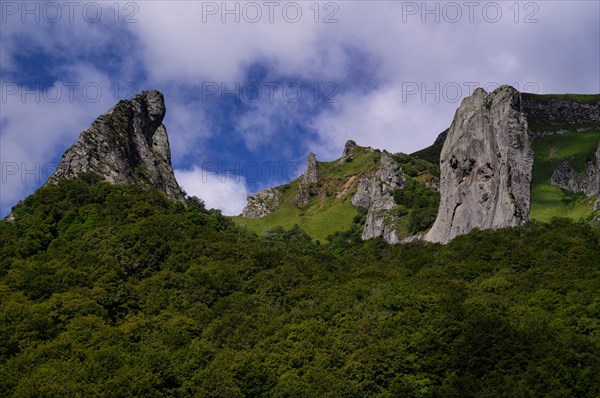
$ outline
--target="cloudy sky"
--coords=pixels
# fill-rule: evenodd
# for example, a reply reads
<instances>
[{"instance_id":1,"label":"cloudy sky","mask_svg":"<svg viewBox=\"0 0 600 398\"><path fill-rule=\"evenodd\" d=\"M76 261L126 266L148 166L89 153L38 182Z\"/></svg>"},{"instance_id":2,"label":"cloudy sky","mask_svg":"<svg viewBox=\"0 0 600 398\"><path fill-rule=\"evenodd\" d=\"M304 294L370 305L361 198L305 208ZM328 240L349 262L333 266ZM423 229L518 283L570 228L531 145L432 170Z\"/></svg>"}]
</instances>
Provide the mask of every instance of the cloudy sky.
<instances>
[{"instance_id":1,"label":"cloudy sky","mask_svg":"<svg viewBox=\"0 0 600 398\"><path fill-rule=\"evenodd\" d=\"M164 92L168 112L164 122L169 133L175 174L185 190L230 215L241 212L247 193L288 181L302 172L305 155L313 151L321 161L338 158L347 139L354 139L360 145L410 153L427 146L449 125L460 101L480 85L489 91L506 83L526 92L549 93L600 93L600 1L416 1L243 1L237 2L185 1L110 1L104 2L70 2L0 1L0 119L2 179L0 189L0 216L6 215L14 204L33 192L52 172L62 153L75 141L81 131L117 101L151 88Z\"/></svg>"}]
</instances>

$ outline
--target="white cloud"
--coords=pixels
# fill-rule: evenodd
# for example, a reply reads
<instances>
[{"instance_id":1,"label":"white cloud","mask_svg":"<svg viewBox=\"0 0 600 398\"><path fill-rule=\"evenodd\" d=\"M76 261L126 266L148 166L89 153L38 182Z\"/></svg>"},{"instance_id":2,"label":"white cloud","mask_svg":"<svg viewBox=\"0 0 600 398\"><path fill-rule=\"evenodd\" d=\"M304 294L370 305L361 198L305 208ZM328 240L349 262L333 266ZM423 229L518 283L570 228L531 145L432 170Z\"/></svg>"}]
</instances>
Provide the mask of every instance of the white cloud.
<instances>
[{"instance_id":1,"label":"white cloud","mask_svg":"<svg viewBox=\"0 0 600 398\"><path fill-rule=\"evenodd\" d=\"M144 61L153 81L185 80L189 82L209 81L222 82L239 81L243 76L245 67L253 62L264 61L282 72L296 75L323 74L331 76L344 70L344 57L336 53L337 48L333 47L336 57L323 57L320 32L326 29L323 24L315 24L307 13L310 4L302 3L303 16L298 23L285 22L281 9L273 14L273 23L269 22L268 9L261 7L262 17L257 23L249 23L240 8L240 22L236 23L234 15L225 15L222 11L223 2L179 2L158 1L140 3L139 23L129 26L140 40ZM218 9L217 14L211 15L204 11L208 3L213 3ZM227 7L242 7L244 2L227 2ZM226 17L226 23L221 22L222 17Z\"/></svg>"},{"instance_id":2,"label":"white cloud","mask_svg":"<svg viewBox=\"0 0 600 398\"><path fill-rule=\"evenodd\" d=\"M499 2L504 16L497 24L482 19L482 2L476 10L474 23L469 22L465 8L461 20L454 24L446 21L421 23L422 14L403 16L407 3L423 7L424 2L320 2L319 23L314 23L314 2L300 2L303 14L299 23L290 23L283 18L281 1L270 23L265 7L260 22L235 21L221 10L203 20L203 7L212 4L222 9L224 2L152 2L138 2L137 23L114 24L112 2L105 4L102 23L89 23L81 18L80 8L74 23L21 23L20 16L8 16L8 23L3 23L0 59L4 82L19 74L22 61L30 55L49 55L45 73L61 77L59 81L100 82L105 91L101 101L92 103L80 97L73 102L3 100L1 118L2 162L49 162L66 149L92 120L115 103L110 87L115 81L123 84L136 78L145 80L138 88L161 89L167 97L167 125L176 166L191 171L188 160L207 150L216 153L225 141L214 141L220 115L210 114L200 102L186 102L185 89L199 87L202 82L226 83L228 87L243 80L250 64L265 63L270 78L335 83L340 87L338 104L319 113L313 121L306 117L306 109L261 102L250 112L232 116L236 137L227 137L230 143L240 136L252 151L259 154L269 145L280 145L282 154L298 155L285 148L307 147L321 159L337 158L346 139L354 139L360 144L408 153L429 145L440 131L448 127L459 101L420 100L418 94L405 101L402 84L463 84L470 82L526 85L533 82L542 93L579 92L595 93L600 92L598 18L600 3L584 1L520 2L518 20L515 24L514 2ZM17 180L0 185L0 207L2 212L34 189L36 184ZM290 123L302 123L317 134L306 137L286 136ZM82 62L100 57L112 74L108 77ZM322 20L337 7L338 23L326 24ZM522 23L534 10L537 23ZM124 3L120 2L120 22L127 14ZM227 2L228 8L245 6L245 2ZM430 2L426 7L444 7L445 2ZM353 85L357 77L362 87ZM327 4L334 4L334 8L323 9Z\"/></svg>"},{"instance_id":3,"label":"white cloud","mask_svg":"<svg viewBox=\"0 0 600 398\"><path fill-rule=\"evenodd\" d=\"M326 154L337 153L345 138L354 138L368 145L409 152L428 146L440 131L448 126L460 101L431 100L406 103L402 97L402 83L414 83L428 86L454 84L464 87L463 97L471 92L463 85L473 82L517 85L521 88L537 87L540 92L596 92L600 90L598 78L598 38L589 34L598 32L598 6L596 2L536 2L527 8L520 2L517 10L512 3L492 2L501 7L501 19L493 24L496 6L486 9L486 3L477 3L471 23L468 8L458 1L462 15L458 23L447 22L455 15L442 2L336 2L338 23L324 24L322 19L334 9L323 10L326 3L320 3L319 23L313 23L313 3L301 3L303 17L299 23L287 23L278 9L274 15L275 23L269 23L263 6L263 18L256 23L247 23L241 10L239 24L231 14L223 15L223 2L146 2L140 6L139 23L130 27L140 42L142 58L152 80L163 82L184 80L196 85L205 82L225 82L230 86L242 80L247 67L255 62L264 62L274 77L289 76L316 82L333 81L341 88L339 105L305 124L317 128L320 138L319 142L307 142L306 146L317 149L320 144L332 147L320 149ZM239 117L236 127L249 149L256 151L282 129L282 107L259 103L252 112ZM356 71L350 53L359 52L368 63L367 69ZM357 90L351 83L357 72L362 79L374 81L373 87ZM430 8L439 7L440 23L435 23L435 15L423 13L422 7ZM210 3L217 6L216 15L208 15L204 21L203 7ZM415 4L420 10L413 16L405 8L407 3ZM548 52L549 39L561 45ZM243 6L244 2L228 2L227 7ZM523 23L528 16L538 23Z\"/></svg>"},{"instance_id":4,"label":"white cloud","mask_svg":"<svg viewBox=\"0 0 600 398\"><path fill-rule=\"evenodd\" d=\"M211 120L204 110L204 104L199 101L184 102L175 92L164 93L165 97L166 114L164 123L168 131L171 151L174 162L178 162L185 157L191 154L202 153L204 141L213 135L211 128Z\"/></svg>"},{"instance_id":5,"label":"white cloud","mask_svg":"<svg viewBox=\"0 0 600 398\"><path fill-rule=\"evenodd\" d=\"M315 119L312 126L319 134L319 141L314 143L311 148L320 158L331 159L339 157L346 140L352 139L362 146L369 146L394 152L405 152L410 153L423 148L431 144L434 137L450 125L455 105L440 101L436 106L426 106L421 102L420 97L403 99L401 94L402 86L388 86L365 95L353 93L341 97L337 107L331 111L324 112ZM423 124L423 120L427 120L427 124Z\"/></svg>"},{"instance_id":6,"label":"white cloud","mask_svg":"<svg viewBox=\"0 0 600 398\"><path fill-rule=\"evenodd\" d=\"M54 170L58 156L74 143L80 132L87 128L96 117L110 108L115 102L110 87L111 83L107 77L89 65L75 65L69 68L68 78L63 81L54 82L52 86L29 89L10 81L1 81L2 93L2 110L0 114L0 139L1 143L0 154L2 161L2 177L0 183L0 210L2 215L7 214L12 206L19 200L30 194L48 178ZM69 85L76 82L79 86ZM88 84L88 90L83 89Z\"/></svg>"},{"instance_id":7,"label":"white cloud","mask_svg":"<svg viewBox=\"0 0 600 398\"><path fill-rule=\"evenodd\" d=\"M179 183L188 195L199 197L205 202L207 208L213 208L220 209L224 215L239 215L245 206L248 193L244 178L240 176L226 175L218 174L210 170L206 170L195 165L193 168L186 170L175 169L175 174Z\"/></svg>"}]
</instances>

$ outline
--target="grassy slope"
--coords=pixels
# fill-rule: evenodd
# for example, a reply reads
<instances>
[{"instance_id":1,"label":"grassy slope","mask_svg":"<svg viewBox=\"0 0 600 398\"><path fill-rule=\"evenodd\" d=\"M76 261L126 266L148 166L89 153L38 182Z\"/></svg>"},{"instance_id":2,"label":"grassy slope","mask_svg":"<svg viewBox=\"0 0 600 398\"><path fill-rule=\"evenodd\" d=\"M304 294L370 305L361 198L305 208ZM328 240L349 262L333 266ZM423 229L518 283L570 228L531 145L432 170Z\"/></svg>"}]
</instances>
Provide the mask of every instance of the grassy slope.
<instances>
[{"instance_id":1,"label":"grassy slope","mask_svg":"<svg viewBox=\"0 0 600 398\"><path fill-rule=\"evenodd\" d=\"M233 218L235 223L259 234L276 227L291 228L296 224L314 239L323 241L332 233L349 229L358 210L351 204L351 198L356 189L349 190L344 197L336 199L336 194L343 189L344 184L352 176L373 170L378 164L379 153L368 151L364 148L356 147L353 160L339 165L337 160L330 162L319 162L320 169L319 176L321 183L319 189L328 192L322 197L313 197L307 206L299 208L294 204L294 199L298 191L299 178L281 187L283 194L283 204L278 210L267 216L261 218L253 219L238 217Z\"/></svg>"},{"instance_id":2,"label":"grassy slope","mask_svg":"<svg viewBox=\"0 0 600 398\"><path fill-rule=\"evenodd\" d=\"M411 156L426 160L432 163L437 164L439 163L441 150L443 146L434 144L430 146L418 151L411 154Z\"/></svg>"},{"instance_id":3,"label":"grassy slope","mask_svg":"<svg viewBox=\"0 0 600 398\"><path fill-rule=\"evenodd\" d=\"M562 161L569 159L577 171L582 172L585 168L586 161L592 158L597 148L600 137L600 130L584 132L571 132L560 135L540 138L534 141L535 158L533 172L531 218L541 221L548 221L553 217L567 217L575 220L584 219L591 214L595 197L587 198L583 195L569 195L557 187L550 185L550 179L553 172ZM569 205L563 199L569 196L574 199Z\"/></svg>"}]
</instances>

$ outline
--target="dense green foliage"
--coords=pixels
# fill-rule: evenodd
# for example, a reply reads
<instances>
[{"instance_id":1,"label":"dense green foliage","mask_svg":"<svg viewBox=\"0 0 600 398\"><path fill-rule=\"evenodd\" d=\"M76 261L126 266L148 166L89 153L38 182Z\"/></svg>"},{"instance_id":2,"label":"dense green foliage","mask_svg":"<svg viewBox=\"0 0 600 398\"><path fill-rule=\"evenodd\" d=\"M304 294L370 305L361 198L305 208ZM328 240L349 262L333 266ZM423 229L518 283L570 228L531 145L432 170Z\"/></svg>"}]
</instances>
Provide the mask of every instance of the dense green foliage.
<instances>
[{"instance_id":1,"label":"dense green foliage","mask_svg":"<svg viewBox=\"0 0 600 398\"><path fill-rule=\"evenodd\" d=\"M399 153L394 156L401 166L406 178L406 183L404 187L394 192L394 199L397 205L396 213L399 217L397 226L400 236L410 236L428 230L434 223L437 216L440 200L440 194L427 187L427 183L434 184L438 184L439 166L428 161L409 155Z\"/></svg>"},{"instance_id":2,"label":"dense green foliage","mask_svg":"<svg viewBox=\"0 0 600 398\"><path fill-rule=\"evenodd\" d=\"M220 397L591 397L600 396L600 231L559 218L550 224L532 223L524 228L470 233L445 246L419 243L391 246L380 240L360 242L361 211L349 231L333 235L328 245L317 245L300 228L276 229L261 237L239 228L215 211L206 211L200 201L190 199L186 206L169 202L160 193L129 186L113 186L88 179L44 187L15 209L16 221L0 223L0 396L31 397L79 396Z\"/></svg>"}]
</instances>

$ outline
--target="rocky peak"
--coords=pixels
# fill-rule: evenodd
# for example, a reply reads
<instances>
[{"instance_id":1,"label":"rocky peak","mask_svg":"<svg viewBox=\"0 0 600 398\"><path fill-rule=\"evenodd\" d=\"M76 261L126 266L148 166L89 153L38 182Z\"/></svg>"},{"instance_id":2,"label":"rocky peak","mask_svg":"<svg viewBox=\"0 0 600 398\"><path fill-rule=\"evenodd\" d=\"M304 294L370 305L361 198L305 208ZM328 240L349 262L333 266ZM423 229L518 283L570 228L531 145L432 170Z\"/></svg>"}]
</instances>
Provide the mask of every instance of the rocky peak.
<instances>
[{"instance_id":1,"label":"rocky peak","mask_svg":"<svg viewBox=\"0 0 600 398\"><path fill-rule=\"evenodd\" d=\"M353 156L352 151L353 153L353 149L357 146L356 142L352 140L348 140L345 144L343 152L341 157L339 161L340 164L346 162L351 161Z\"/></svg>"},{"instance_id":2,"label":"rocky peak","mask_svg":"<svg viewBox=\"0 0 600 398\"><path fill-rule=\"evenodd\" d=\"M464 99L456 113L442 149L440 163L441 174L440 179L441 202L437 218L432 228L425 236L426 240L445 243L474 229L487 229L521 225L529 219L531 177L533 161L533 154L528 135L527 119L521 109L521 95L517 90L509 86L503 86L491 93L479 88L469 97Z\"/></svg>"},{"instance_id":3,"label":"rocky peak","mask_svg":"<svg viewBox=\"0 0 600 398\"><path fill-rule=\"evenodd\" d=\"M399 239L396 232L395 226L396 218L390 211L395 207L394 194L394 190L403 188L406 181L402 168L387 151L382 151L381 155L379 168L372 175L361 178L358 184L357 191L352 200L352 204L357 207L362 207L368 209L365 225L361 239L365 240L377 237L382 237L389 243L398 243Z\"/></svg>"},{"instance_id":4,"label":"rocky peak","mask_svg":"<svg viewBox=\"0 0 600 398\"><path fill-rule=\"evenodd\" d=\"M169 143L166 128L162 123L166 112L163 95L157 91L144 91L130 100L122 100L94 121L91 126L81 133L76 143L64 153L56 170L50 177L47 184L54 184L61 180L73 178L82 173L96 173L105 181L117 184L136 184L156 187L173 200L183 200L185 195L176 180L172 169Z\"/></svg>"}]
</instances>

